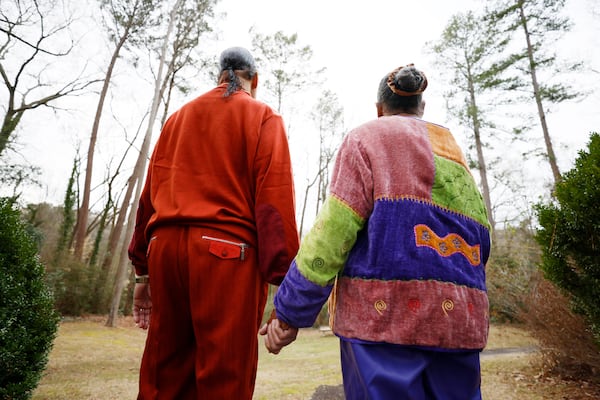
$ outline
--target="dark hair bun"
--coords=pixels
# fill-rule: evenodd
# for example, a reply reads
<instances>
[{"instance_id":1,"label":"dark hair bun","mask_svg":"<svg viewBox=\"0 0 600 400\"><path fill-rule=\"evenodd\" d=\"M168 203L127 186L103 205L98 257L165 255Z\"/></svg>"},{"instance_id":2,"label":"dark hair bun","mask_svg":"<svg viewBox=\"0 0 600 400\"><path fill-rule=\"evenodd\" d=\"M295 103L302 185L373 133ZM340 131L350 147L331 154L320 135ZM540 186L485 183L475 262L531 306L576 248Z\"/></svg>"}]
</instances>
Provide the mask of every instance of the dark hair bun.
<instances>
[{"instance_id":1,"label":"dark hair bun","mask_svg":"<svg viewBox=\"0 0 600 400\"><path fill-rule=\"evenodd\" d=\"M413 64L409 64L409 65L397 68L389 74L387 82L389 88L396 94L402 96L412 96L420 94L427 88L427 78L423 72L416 69Z\"/></svg>"},{"instance_id":2,"label":"dark hair bun","mask_svg":"<svg viewBox=\"0 0 600 400\"><path fill-rule=\"evenodd\" d=\"M396 75L394 82L396 87L401 90L408 92L416 92L421 88L424 78L419 71L418 71L413 67L409 67L401 69Z\"/></svg>"}]
</instances>

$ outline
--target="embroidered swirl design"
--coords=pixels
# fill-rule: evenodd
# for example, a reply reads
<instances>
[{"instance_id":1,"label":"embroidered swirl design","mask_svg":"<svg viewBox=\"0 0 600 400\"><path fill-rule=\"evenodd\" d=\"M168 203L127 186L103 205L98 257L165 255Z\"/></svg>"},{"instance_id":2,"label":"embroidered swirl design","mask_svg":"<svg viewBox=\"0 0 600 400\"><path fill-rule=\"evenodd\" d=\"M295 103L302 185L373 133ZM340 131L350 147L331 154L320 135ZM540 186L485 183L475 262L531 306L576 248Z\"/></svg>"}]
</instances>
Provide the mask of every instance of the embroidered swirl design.
<instances>
[{"instance_id":1,"label":"embroidered swirl design","mask_svg":"<svg viewBox=\"0 0 600 400\"><path fill-rule=\"evenodd\" d=\"M383 315L383 310L384 312L387 308L387 304L383 300L379 300L374 303L374 307L377 312L381 315Z\"/></svg>"},{"instance_id":2,"label":"embroidered swirl design","mask_svg":"<svg viewBox=\"0 0 600 400\"><path fill-rule=\"evenodd\" d=\"M443 257L447 257L457 253L461 254L468 260L471 265L476 266L480 265L480 245L470 245L461 237L457 234L451 233L442 238L435 233L431 228L423 224L419 224L414 227L416 246L419 247L428 247L434 250Z\"/></svg>"},{"instance_id":3,"label":"embroidered swirl design","mask_svg":"<svg viewBox=\"0 0 600 400\"><path fill-rule=\"evenodd\" d=\"M454 305L453 301L449 299L445 299L442 303L442 309L445 315L448 316L448 311L452 311L454 309Z\"/></svg>"},{"instance_id":4,"label":"embroidered swirl design","mask_svg":"<svg viewBox=\"0 0 600 400\"><path fill-rule=\"evenodd\" d=\"M312 263L312 267L317 268L322 268L324 265L325 264L323 259L319 257L318 257L314 259Z\"/></svg>"}]
</instances>

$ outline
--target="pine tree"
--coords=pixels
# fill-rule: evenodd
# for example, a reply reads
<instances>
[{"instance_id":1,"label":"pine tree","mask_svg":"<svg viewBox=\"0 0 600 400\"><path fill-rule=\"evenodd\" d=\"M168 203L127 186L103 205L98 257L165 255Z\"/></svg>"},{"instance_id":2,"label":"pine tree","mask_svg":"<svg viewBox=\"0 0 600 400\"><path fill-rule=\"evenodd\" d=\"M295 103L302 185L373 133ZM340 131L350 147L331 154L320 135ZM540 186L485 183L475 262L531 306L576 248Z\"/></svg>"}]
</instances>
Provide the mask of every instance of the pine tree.
<instances>
[{"instance_id":1,"label":"pine tree","mask_svg":"<svg viewBox=\"0 0 600 400\"><path fill-rule=\"evenodd\" d=\"M447 102L449 112L468 128L473 138L473 143L470 147L475 149L477 157L474 166L479 172L482 194L485 201L491 228L495 226L486 161L484 139L492 136L491 132L494 126L486 117L486 109L481 98L488 92L495 89L513 89L518 81L506 75L506 71L513 61L500 60L509 42L508 37L471 12L455 14L445 28L439 41L430 46L437 57L435 63L453 75L450 82L452 89L446 94L446 98L456 100Z\"/></svg>"},{"instance_id":2,"label":"pine tree","mask_svg":"<svg viewBox=\"0 0 600 400\"><path fill-rule=\"evenodd\" d=\"M580 151L574 168L566 173L556 186L553 200L547 204L537 204L536 209L540 227L535 238L542 247L542 261L541 268L547 278L565 292L573 299L576 310L582 313L587 318L596 337L600 344L600 207L600 135L596 133L592 133L587 151Z\"/></svg>"},{"instance_id":3,"label":"pine tree","mask_svg":"<svg viewBox=\"0 0 600 400\"><path fill-rule=\"evenodd\" d=\"M524 41L514 37L517 42L522 43L520 50L513 58L516 66L526 72L531 86L530 92L536 104L540 123L542 129L546 150L546 155L551 168L555 183L560 181L561 177L546 118L548 104L559 103L581 95L565 83L552 83L552 79L542 77L542 73L553 68L560 69L563 77L568 71L578 69L581 64L575 64L565 68L558 65L558 60L552 47L561 36L570 29L571 25L569 19L561 14L565 4L565 0L490 0L491 5L487 12L487 19L491 25L495 25L507 32L522 33Z\"/></svg>"}]
</instances>

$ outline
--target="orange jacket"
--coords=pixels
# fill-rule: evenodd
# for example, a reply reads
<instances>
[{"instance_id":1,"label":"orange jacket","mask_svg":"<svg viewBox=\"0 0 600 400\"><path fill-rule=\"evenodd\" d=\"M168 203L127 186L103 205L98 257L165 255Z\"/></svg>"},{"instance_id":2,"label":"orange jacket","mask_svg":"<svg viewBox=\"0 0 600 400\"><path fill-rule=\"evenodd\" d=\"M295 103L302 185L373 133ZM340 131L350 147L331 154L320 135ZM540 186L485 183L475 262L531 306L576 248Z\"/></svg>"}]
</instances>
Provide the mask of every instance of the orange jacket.
<instances>
[{"instance_id":1,"label":"orange jacket","mask_svg":"<svg viewBox=\"0 0 600 400\"><path fill-rule=\"evenodd\" d=\"M298 249L299 241L296 223L292 167L283 119L267 105L255 100L247 93L240 90L227 97L223 97L227 84L222 84L185 105L171 116L164 126L151 158L145 185L139 201L135 231L129 247L129 255L138 275L147 273L146 253L151 232L155 226L173 224L201 226L219 230L257 249L259 267L265 280L274 284L280 283Z\"/></svg>"}]
</instances>

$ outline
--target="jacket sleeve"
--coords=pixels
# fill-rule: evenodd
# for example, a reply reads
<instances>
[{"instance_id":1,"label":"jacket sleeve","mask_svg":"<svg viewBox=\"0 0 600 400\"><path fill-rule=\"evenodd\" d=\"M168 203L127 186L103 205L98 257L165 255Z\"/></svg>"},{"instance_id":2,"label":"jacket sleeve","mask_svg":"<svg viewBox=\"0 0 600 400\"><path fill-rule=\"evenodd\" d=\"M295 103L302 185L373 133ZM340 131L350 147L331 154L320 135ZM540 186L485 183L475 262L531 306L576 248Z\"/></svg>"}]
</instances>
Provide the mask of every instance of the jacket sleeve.
<instances>
[{"instance_id":1,"label":"jacket sleeve","mask_svg":"<svg viewBox=\"0 0 600 400\"><path fill-rule=\"evenodd\" d=\"M255 214L258 242L258 261L262 276L268 282L275 285L280 284L297 252L299 245L299 240L295 216L295 199L292 169L288 143L283 121L279 115L272 115L263 122L256 154L254 175L256 181L255 204Z\"/></svg>"},{"instance_id":2,"label":"jacket sleeve","mask_svg":"<svg viewBox=\"0 0 600 400\"><path fill-rule=\"evenodd\" d=\"M148 222L154 213L154 209L151 202L150 196L151 176L149 167L145 185L140 197L136 217L136 221L133 235L128 248L128 254L137 275L144 275L148 273L147 260L147 253L148 241L145 232Z\"/></svg>"},{"instance_id":3,"label":"jacket sleeve","mask_svg":"<svg viewBox=\"0 0 600 400\"><path fill-rule=\"evenodd\" d=\"M332 178L330 193L322 207L312 228L303 238L301 247L290 269L275 295L274 302L277 318L296 328L312 326L331 292L336 277L343 269L351 251L355 244L359 233L365 226L369 211L372 189L370 169L366 155L362 152L358 143L354 143L347 137L339 150Z\"/></svg>"}]
</instances>

